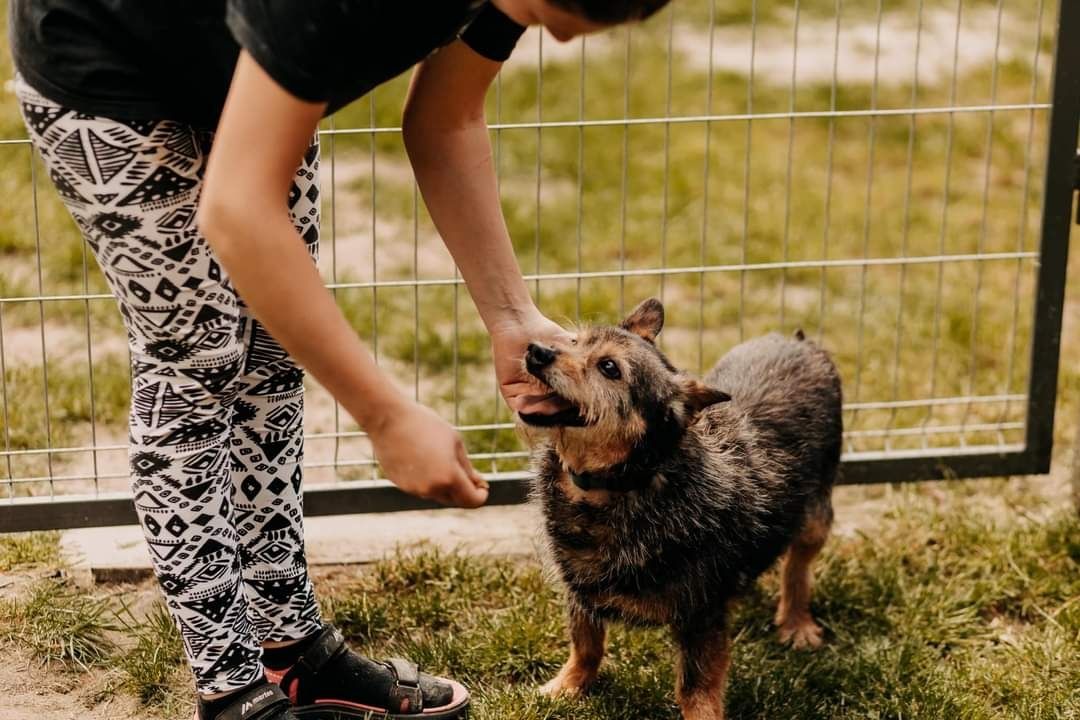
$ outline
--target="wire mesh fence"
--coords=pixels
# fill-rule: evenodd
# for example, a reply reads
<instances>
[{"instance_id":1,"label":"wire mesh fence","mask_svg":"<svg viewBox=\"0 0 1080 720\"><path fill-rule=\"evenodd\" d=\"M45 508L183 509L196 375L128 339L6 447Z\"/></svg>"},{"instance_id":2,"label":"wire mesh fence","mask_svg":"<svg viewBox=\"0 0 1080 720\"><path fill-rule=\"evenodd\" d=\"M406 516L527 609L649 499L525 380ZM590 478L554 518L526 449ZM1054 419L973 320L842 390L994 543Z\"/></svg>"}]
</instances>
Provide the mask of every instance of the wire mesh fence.
<instances>
[{"instance_id":1,"label":"wire mesh fence","mask_svg":"<svg viewBox=\"0 0 1080 720\"><path fill-rule=\"evenodd\" d=\"M562 322L611 322L647 295L658 295L668 308L662 347L678 366L702 372L743 337L801 328L833 352L845 382L845 460L855 480L892 479L888 469L916 459L924 469L945 457L1004 458L1029 450L1036 315L1052 71L1059 9L1055 0L678 0L648 22L560 45L531 28L489 94L488 117L503 206L518 257L542 311ZM0 105L0 158L5 205L0 209L0 436L0 498L14 505L24 498L109 497L127 492L126 423L129 375L126 337L105 283L31 152L10 91ZM496 388L484 329L419 197L397 128L407 80L401 77L327 120L321 130L323 238L319 268L350 322L393 377L461 428L474 463L498 478L524 472L528 457ZM379 471L363 432L321 388L309 382L305 419L307 483L336 489L378 486Z\"/></svg>"}]
</instances>

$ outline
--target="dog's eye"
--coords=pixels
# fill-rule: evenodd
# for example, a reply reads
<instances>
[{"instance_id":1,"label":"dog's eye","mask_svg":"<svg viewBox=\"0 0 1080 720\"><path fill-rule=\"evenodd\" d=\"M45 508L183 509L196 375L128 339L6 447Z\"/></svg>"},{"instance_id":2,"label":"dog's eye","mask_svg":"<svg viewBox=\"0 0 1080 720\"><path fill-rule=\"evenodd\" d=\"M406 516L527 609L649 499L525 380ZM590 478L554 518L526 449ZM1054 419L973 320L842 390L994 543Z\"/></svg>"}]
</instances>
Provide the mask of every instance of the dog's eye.
<instances>
[{"instance_id":1,"label":"dog's eye","mask_svg":"<svg viewBox=\"0 0 1080 720\"><path fill-rule=\"evenodd\" d=\"M621 378L621 372L616 362L608 357L600 360L597 364L598 369L608 378L614 380Z\"/></svg>"}]
</instances>

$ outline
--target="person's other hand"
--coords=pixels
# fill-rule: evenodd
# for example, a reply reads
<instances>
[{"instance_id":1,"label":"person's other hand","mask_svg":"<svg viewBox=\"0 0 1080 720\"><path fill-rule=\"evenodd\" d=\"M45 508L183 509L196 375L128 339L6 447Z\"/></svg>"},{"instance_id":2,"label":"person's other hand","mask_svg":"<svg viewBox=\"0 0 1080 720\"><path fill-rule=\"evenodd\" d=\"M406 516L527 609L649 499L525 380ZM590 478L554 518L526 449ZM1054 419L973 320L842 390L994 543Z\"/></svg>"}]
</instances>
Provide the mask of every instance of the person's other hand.
<instances>
[{"instance_id":1,"label":"person's other hand","mask_svg":"<svg viewBox=\"0 0 1080 720\"><path fill-rule=\"evenodd\" d=\"M405 492L446 505L473 508L483 505L488 499L488 484L470 463L462 439L455 429L432 410L416 402L405 400L391 408L369 432L376 456L388 479Z\"/></svg>"},{"instance_id":2,"label":"person's other hand","mask_svg":"<svg viewBox=\"0 0 1080 720\"><path fill-rule=\"evenodd\" d=\"M531 413L550 414L566 408L566 403L552 394L548 387L525 371L523 359L528 345L532 342L543 344L571 342L573 338L571 334L533 308L517 320L508 320L490 328L495 370L501 393L511 409L519 413Z\"/></svg>"}]
</instances>

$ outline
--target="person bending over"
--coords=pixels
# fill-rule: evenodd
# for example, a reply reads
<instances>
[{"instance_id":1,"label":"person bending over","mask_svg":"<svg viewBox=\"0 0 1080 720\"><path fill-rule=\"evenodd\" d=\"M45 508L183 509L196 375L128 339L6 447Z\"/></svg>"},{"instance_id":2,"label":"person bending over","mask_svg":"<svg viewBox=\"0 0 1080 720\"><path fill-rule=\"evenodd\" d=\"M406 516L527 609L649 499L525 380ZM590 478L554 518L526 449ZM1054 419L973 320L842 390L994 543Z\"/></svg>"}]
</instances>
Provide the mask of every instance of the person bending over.
<instances>
[{"instance_id":1,"label":"person bending over","mask_svg":"<svg viewBox=\"0 0 1080 720\"><path fill-rule=\"evenodd\" d=\"M134 501L159 582L195 678L198 718L288 720L294 706L312 706L352 717L385 710L393 717L459 718L468 706L468 692L454 681L428 676L404 660L377 662L350 651L337 631L323 623L306 567L302 532L303 368L315 376L368 433L385 476L407 492L454 506L478 507L487 499L487 485L470 464L459 434L433 411L405 397L371 357L324 287L313 261L319 243L318 121L416 64L402 120L405 146L426 203L490 334L496 372L503 395L513 411L552 412L559 408L520 375L519 361L528 341L563 333L534 306L515 260L498 199L483 106L486 90L526 26L540 23L559 41L651 15L667 0L398 0L394 2L247 0L168 2L140 0L11 0L9 25L16 68L16 92L31 139L117 300L129 338L133 380L130 420L130 465Z\"/></svg>"}]
</instances>

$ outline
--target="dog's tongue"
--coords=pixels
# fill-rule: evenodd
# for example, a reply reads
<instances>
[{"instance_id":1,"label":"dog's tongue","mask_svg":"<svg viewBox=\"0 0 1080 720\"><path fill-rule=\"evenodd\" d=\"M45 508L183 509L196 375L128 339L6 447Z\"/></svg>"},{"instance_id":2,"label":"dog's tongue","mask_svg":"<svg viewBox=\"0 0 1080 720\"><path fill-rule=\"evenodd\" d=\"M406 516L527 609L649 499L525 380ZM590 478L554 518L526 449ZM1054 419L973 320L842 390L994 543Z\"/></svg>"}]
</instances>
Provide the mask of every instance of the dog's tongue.
<instances>
[{"instance_id":1,"label":"dog's tongue","mask_svg":"<svg viewBox=\"0 0 1080 720\"><path fill-rule=\"evenodd\" d=\"M548 393L546 394L528 395L522 397L523 403L517 411L522 414L552 414L569 409L573 405L555 393Z\"/></svg>"}]
</instances>

